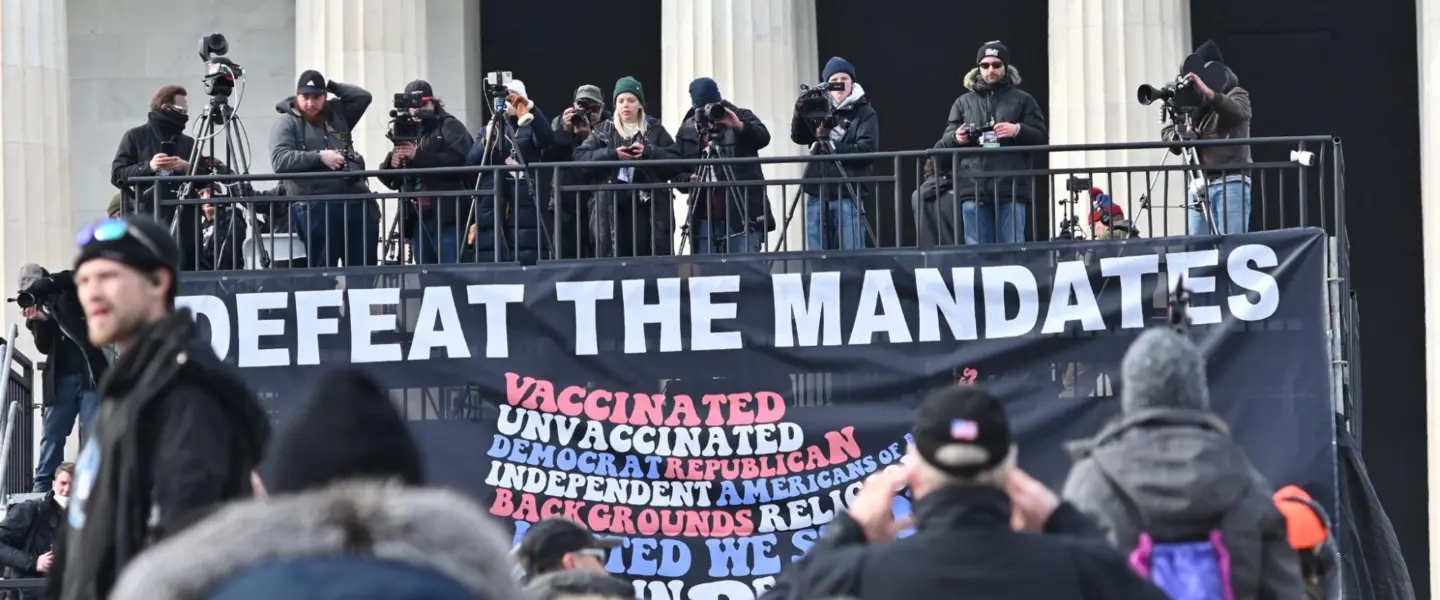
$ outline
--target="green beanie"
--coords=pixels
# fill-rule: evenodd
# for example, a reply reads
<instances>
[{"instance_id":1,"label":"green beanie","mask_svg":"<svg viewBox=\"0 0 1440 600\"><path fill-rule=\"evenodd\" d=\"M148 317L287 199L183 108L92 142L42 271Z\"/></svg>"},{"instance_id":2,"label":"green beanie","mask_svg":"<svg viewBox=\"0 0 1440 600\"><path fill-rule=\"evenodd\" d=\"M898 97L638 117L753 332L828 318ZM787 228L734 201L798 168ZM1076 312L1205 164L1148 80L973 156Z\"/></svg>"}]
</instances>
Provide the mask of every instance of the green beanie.
<instances>
[{"instance_id":1,"label":"green beanie","mask_svg":"<svg viewBox=\"0 0 1440 600\"><path fill-rule=\"evenodd\" d=\"M618 98L619 95L627 92L635 95L642 105L645 103L645 98L642 85L638 80L631 76L627 76L619 79L615 85L612 100Z\"/></svg>"}]
</instances>

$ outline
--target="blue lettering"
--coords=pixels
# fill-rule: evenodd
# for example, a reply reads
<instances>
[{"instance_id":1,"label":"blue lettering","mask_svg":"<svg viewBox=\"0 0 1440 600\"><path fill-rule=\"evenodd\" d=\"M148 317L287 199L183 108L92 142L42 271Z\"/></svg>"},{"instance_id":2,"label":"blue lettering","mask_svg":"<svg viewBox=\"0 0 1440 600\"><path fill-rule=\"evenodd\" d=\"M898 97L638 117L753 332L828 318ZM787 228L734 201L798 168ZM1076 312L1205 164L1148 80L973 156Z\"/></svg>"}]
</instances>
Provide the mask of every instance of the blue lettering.
<instances>
[{"instance_id":1,"label":"blue lettering","mask_svg":"<svg viewBox=\"0 0 1440 600\"><path fill-rule=\"evenodd\" d=\"M720 481L720 492L716 502L716 506L730 506L746 504L750 504L751 501L749 497L742 498L739 494L734 482L729 480ZM745 483L748 488L752 482L747 480Z\"/></svg>"},{"instance_id":2,"label":"blue lettering","mask_svg":"<svg viewBox=\"0 0 1440 600\"><path fill-rule=\"evenodd\" d=\"M706 540L706 545L711 554L710 576L716 578L774 574L780 571L780 559L772 554L778 539L775 534L765 534L749 538L727 538ZM746 559L753 555L755 566L752 568Z\"/></svg>"},{"instance_id":3,"label":"blue lettering","mask_svg":"<svg viewBox=\"0 0 1440 600\"><path fill-rule=\"evenodd\" d=\"M630 575L645 576L654 576L658 571L658 564L648 556L650 550L656 549L657 540L644 538L630 539L629 544L632 554L629 567L627 571Z\"/></svg>"},{"instance_id":4,"label":"blue lettering","mask_svg":"<svg viewBox=\"0 0 1440 600\"><path fill-rule=\"evenodd\" d=\"M768 503L772 501L772 496L769 491L769 486L770 480L762 479L744 481L745 504L753 504Z\"/></svg>"},{"instance_id":5,"label":"blue lettering","mask_svg":"<svg viewBox=\"0 0 1440 600\"><path fill-rule=\"evenodd\" d=\"M578 459L577 452L572 448L564 447L559 450L556 460L556 467L561 470L570 471L574 470Z\"/></svg>"},{"instance_id":6,"label":"blue lettering","mask_svg":"<svg viewBox=\"0 0 1440 600\"><path fill-rule=\"evenodd\" d=\"M688 573L691 567L691 551L688 545L676 540L662 539L660 543L660 566L657 573L659 577L676 578L681 577Z\"/></svg>"},{"instance_id":7,"label":"blue lettering","mask_svg":"<svg viewBox=\"0 0 1440 600\"><path fill-rule=\"evenodd\" d=\"M815 474L816 481L819 487L824 488L830 488L834 483L832 477L832 473L828 470Z\"/></svg>"},{"instance_id":8,"label":"blue lettering","mask_svg":"<svg viewBox=\"0 0 1440 600\"><path fill-rule=\"evenodd\" d=\"M644 471L641 466L638 458L634 456L625 456L625 466L623 472L616 475L616 477L633 479L644 477Z\"/></svg>"},{"instance_id":9,"label":"blue lettering","mask_svg":"<svg viewBox=\"0 0 1440 600\"><path fill-rule=\"evenodd\" d=\"M493 458L503 458L509 453L510 441L507 437L500 435L494 435L491 446L487 453L487 455Z\"/></svg>"},{"instance_id":10,"label":"blue lettering","mask_svg":"<svg viewBox=\"0 0 1440 600\"><path fill-rule=\"evenodd\" d=\"M512 542L512 547L519 544L530 527L531 525L529 522L516 520L515 530Z\"/></svg>"},{"instance_id":11,"label":"blue lettering","mask_svg":"<svg viewBox=\"0 0 1440 600\"><path fill-rule=\"evenodd\" d=\"M660 467L664 464L664 458L657 456L647 456L644 458L649 468L649 473L648 477L651 479L661 479L661 474Z\"/></svg>"},{"instance_id":12,"label":"blue lettering","mask_svg":"<svg viewBox=\"0 0 1440 600\"><path fill-rule=\"evenodd\" d=\"M607 453L598 455L598 462L596 470L603 476L612 476L609 474L616 472L614 460L614 455Z\"/></svg>"},{"instance_id":13,"label":"blue lettering","mask_svg":"<svg viewBox=\"0 0 1440 600\"><path fill-rule=\"evenodd\" d=\"M792 544L798 552L791 558L791 562L798 562L805 556L814 545L819 536L818 529L802 529L793 533L791 540Z\"/></svg>"},{"instance_id":14,"label":"blue lettering","mask_svg":"<svg viewBox=\"0 0 1440 600\"><path fill-rule=\"evenodd\" d=\"M594 473L595 467L595 463L598 457L592 452L587 451L585 452L578 452L574 462L574 468L578 468L579 471L588 474Z\"/></svg>"}]
</instances>

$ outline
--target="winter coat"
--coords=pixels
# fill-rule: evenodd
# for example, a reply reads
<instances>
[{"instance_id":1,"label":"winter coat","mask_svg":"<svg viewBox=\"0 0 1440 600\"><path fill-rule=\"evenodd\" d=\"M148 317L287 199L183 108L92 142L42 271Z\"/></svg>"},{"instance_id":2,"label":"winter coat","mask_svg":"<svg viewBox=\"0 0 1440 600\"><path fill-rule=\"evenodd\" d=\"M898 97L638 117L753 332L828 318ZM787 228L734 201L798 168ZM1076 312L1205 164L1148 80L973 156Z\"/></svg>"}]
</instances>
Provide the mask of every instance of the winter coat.
<instances>
[{"instance_id":1,"label":"winter coat","mask_svg":"<svg viewBox=\"0 0 1440 600\"><path fill-rule=\"evenodd\" d=\"M1207 104L1193 137L1202 140L1239 139L1249 138L1252 113L1250 96L1247 90L1238 86L1238 77L1227 68L1226 70L1228 91L1222 93L1217 89L1214 97ZM1200 163L1210 165L1248 163L1252 162L1250 145L1234 145L1199 148L1197 153ZM1162 127L1162 139L1169 141L1178 140L1173 123ZM1236 173L1206 172L1207 179L1214 180ZM1176 148L1170 151L1178 156L1181 150Z\"/></svg>"},{"instance_id":2,"label":"winter coat","mask_svg":"<svg viewBox=\"0 0 1440 600\"><path fill-rule=\"evenodd\" d=\"M691 217L689 225L693 228L699 220L725 221L731 233L766 232L775 230L775 222L767 196L762 167L759 163L750 164L714 165L716 181L758 181L762 184L731 188L696 188L690 193ZM772 141L769 130L753 111L725 102L725 106L737 116L746 127L741 131L723 129L719 144L722 158L755 158ZM693 106L686 115L676 135L677 152L684 158L693 159L701 158L704 145L697 128ZM700 170L695 167L687 167L682 174L682 181ZM728 202L731 197L737 198L742 202ZM727 168L734 177L729 179L726 173ZM706 200L696 205L696 198Z\"/></svg>"},{"instance_id":3,"label":"winter coat","mask_svg":"<svg viewBox=\"0 0 1440 600\"><path fill-rule=\"evenodd\" d=\"M184 175L187 173L156 172L148 166L152 158L160 152L161 144L168 141L175 143L175 155L188 161L192 158L195 140L184 133L185 122L172 115L158 111L151 111L146 123L128 130L122 137L111 165L111 183L119 189L128 213L156 216L152 184L142 185L137 198L134 188L126 182L131 177L165 175ZM165 200L177 199L181 183L167 183L162 184L162 194ZM177 209L174 205L163 207L158 219L167 222Z\"/></svg>"},{"instance_id":4,"label":"winter coat","mask_svg":"<svg viewBox=\"0 0 1440 600\"><path fill-rule=\"evenodd\" d=\"M1070 450L1078 459L1065 484L1062 496L1096 521L1114 546L1127 555L1134 550L1143 531L1163 539L1202 539L1218 527L1230 554L1232 586L1235 600L1302 598L1305 592L1296 553L1289 547L1285 521L1273 504L1273 487L1257 472L1237 443L1231 440L1225 423L1211 413L1181 408L1151 408L1135 411L1101 430L1094 439L1071 445Z\"/></svg>"},{"instance_id":5,"label":"winter coat","mask_svg":"<svg viewBox=\"0 0 1440 600\"><path fill-rule=\"evenodd\" d=\"M66 510L56 502L53 491L40 498L17 503L8 508L0 525L0 565L3 565L5 579L45 577L36 570L39 556L51 551Z\"/></svg>"},{"instance_id":6,"label":"winter coat","mask_svg":"<svg viewBox=\"0 0 1440 600\"><path fill-rule=\"evenodd\" d=\"M1007 65L1005 78L993 86L984 82L977 67L964 77L964 85L970 91L956 99L952 105L945 130L935 148L957 148L956 133L965 123L982 129L1000 123L1018 124L1021 128L1015 137L997 140L1001 147L1020 146L1039 146L1048 144L1048 126L1041 108L1033 96L1018 87L1022 81L1019 69ZM977 176L986 172L1032 170L1034 153L1024 152L982 152L961 155L958 181L945 177L940 184L944 189L954 189L958 198L993 202L996 197L1003 202L1014 201L1027 202L1033 197L1037 181L1043 182L1043 175L996 178ZM940 173L949 173L953 164L953 156L941 155L933 159ZM970 135L966 147L978 147L982 145L981 135Z\"/></svg>"},{"instance_id":7,"label":"winter coat","mask_svg":"<svg viewBox=\"0 0 1440 600\"><path fill-rule=\"evenodd\" d=\"M53 302L47 303L48 313L44 320L26 320L25 325L32 334L37 352L47 356L46 367L42 371L42 401L48 406L56 397L56 378L68 375L80 375L90 379L92 386L102 378L109 365L104 353L89 343L88 328L83 308L80 303L72 271L67 270L48 275L58 291Z\"/></svg>"},{"instance_id":8,"label":"winter coat","mask_svg":"<svg viewBox=\"0 0 1440 600\"><path fill-rule=\"evenodd\" d=\"M271 165L276 174L322 172L331 171L321 160L320 152L327 149L349 154L342 171L365 171L364 158L354 151L352 131L360 122L373 99L369 92L357 86L330 81L330 89L336 96L329 99L325 124L315 124L307 121L296 106L294 96L276 103L276 110L282 115L273 125L270 135ZM288 195L301 196L367 193L368 189L362 177L287 180L285 184Z\"/></svg>"},{"instance_id":9,"label":"winter coat","mask_svg":"<svg viewBox=\"0 0 1440 600\"><path fill-rule=\"evenodd\" d=\"M499 262L516 261L526 264L533 264L545 255L548 247L541 209L548 202L537 193L536 178L541 175L532 169L519 170L520 166L541 162L552 141L552 132L543 112L532 106L530 115L522 125L519 119L507 116L507 134L501 135L488 129L472 144L467 156L467 165L512 165L513 170L483 172L480 177L480 190L492 192L477 196L474 205L476 239L475 248L477 262ZM497 206L499 206L499 228L497 232Z\"/></svg>"},{"instance_id":10,"label":"winter coat","mask_svg":"<svg viewBox=\"0 0 1440 600\"><path fill-rule=\"evenodd\" d=\"M466 166L467 153L473 144L473 139L463 122L442 108L436 108L433 117L422 121L417 153L402 166L406 169L419 169ZM406 224L411 224L420 218L433 227L437 219L441 225L455 225L463 222L468 212L470 196L456 196L411 198L407 203ZM474 190L477 177L473 174L453 175L426 175L406 177L382 176L378 178L381 183L395 191L441 191ZM386 154L380 166L382 170L396 169L392 164L393 151Z\"/></svg>"},{"instance_id":11,"label":"winter coat","mask_svg":"<svg viewBox=\"0 0 1440 600\"><path fill-rule=\"evenodd\" d=\"M681 158L671 135L657 119L647 116L643 156L636 160L621 160L616 149L625 143L616 129L613 120L598 123L590 135L576 150L573 157L576 162L613 162L614 167L585 169L586 176L591 183L623 183L619 178L624 169L634 169L630 182L644 186L634 190L596 192L591 201L591 227L602 256L666 255L672 254L670 239L674 224L672 188L667 185L685 169L680 166L646 167L646 160L672 160Z\"/></svg>"},{"instance_id":12,"label":"winter coat","mask_svg":"<svg viewBox=\"0 0 1440 600\"><path fill-rule=\"evenodd\" d=\"M814 128L797 112L792 116L791 137L793 143L810 146L812 155L833 154L837 155L875 153L880 149L878 116L860 83L853 83L851 94L833 110L839 122L830 135L834 146L833 152L816 138ZM873 159L840 160L840 165L831 160L807 162L802 178L807 179L867 177L873 175ZM840 183L814 183L802 185L804 193L829 199L852 197L851 186ZM863 197L867 194L867 184L853 184L856 193Z\"/></svg>"}]
</instances>

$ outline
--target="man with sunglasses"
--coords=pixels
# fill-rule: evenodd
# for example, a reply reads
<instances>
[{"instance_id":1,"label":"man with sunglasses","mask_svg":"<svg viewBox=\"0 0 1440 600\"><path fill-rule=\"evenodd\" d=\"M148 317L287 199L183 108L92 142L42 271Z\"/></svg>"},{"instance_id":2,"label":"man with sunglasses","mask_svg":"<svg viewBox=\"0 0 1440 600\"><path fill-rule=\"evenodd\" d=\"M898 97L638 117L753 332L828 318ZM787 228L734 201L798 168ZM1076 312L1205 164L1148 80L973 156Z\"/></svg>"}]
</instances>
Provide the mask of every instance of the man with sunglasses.
<instances>
[{"instance_id":1,"label":"man with sunglasses","mask_svg":"<svg viewBox=\"0 0 1440 600\"><path fill-rule=\"evenodd\" d=\"M51 582L60 582L59 598L66 600L99 600L107 597L121 570L144 549L193 521L190 516L220 503L252 495L250 475L263 452L269 433L268 417L238 375L220 361L186 309L175 309L180 251L163 226L145 216L103 220L82 230L77 238L79 253L75 263L75 279L92 345L116 345L119 355L98 385L101 404L92 435L78 457L66 528Z\"/></svg>"},{"instance_id":2,"label":"man with sunglasses","mask_svg":"<svg viewBox=\"0 0 1440 600\"><path fill-rule=\"evenodd\" d=\"M1033 177L981 177L984 172L1029 170L1033 168L1033 153L992 151L961 155L958 173L950 174L954 157L948 153L936 160L940 193L912 196L922 248L960 244L960 232L965 244L1010 243L1026 240L1027 215L1036 183ZM962 82L969 91L957 99L950 110L947 126L935 148L1038 146L1048 144L1048 127L1041 108L1033 96L1018 87L1022 81L1018 70L1013 66L1008 48L998 40L984 43L977 53L977 67L969 71Z\"/></svg>"},{"instance_id":3,"label":"man with sunglasses","mask_svg":"<svg viewBox=\"0 0 1440 600\"><path fill-rule=\"evenodd\" d=\"M561 571L580 570L604 572L610 549L619 546L621 542L617 539L597 537L582 525L566 518L548 518L540 521L531 526L513 554L524 571L527 581L546 574Z\"/></svg>"},{"instance_id":4,"label":"man with sunglasses","mask_svg":"<svg viewBox=\"0 0 1440 600\"><path fill-rule=\"evenodd\" d=\"M189 119L187 89L178 85L164 85L151 96L146 123L128 130L122 137L112 163L111 183L121 191L124 212L132 214L147 214L168 224L180 209L181 219L182 270L194 270L198 227L198 212L194 206L162 206L157 214L153 187L149 184L139 187L128 184L130 177L185 175L190 173L189 159L194 148L195 140L184 133ZM180 183L163 183L160 188L164 201L178 198Z\"/></svg>"},{"instance_id":5,"label":"man with sunglasses","mask_svg":"<svg viewBox=\"0 0 1440 600\"><path fill-rule=\"evenodd\" d=\"M380 169L419 169L464 166L473 140L464 123L446 110L443 102L436 97L429 81L415 80L407 84L403 93L419 100L422 106L409 109L413 118L420 122L419 139L395 139L391 136L393 148L380 165ZM461 233L468 215L469 197L447 196L411 198L403 204L403 226L411 244L412 258L416 264L458 264L462 239ZM379 178L382 183L394 190L405 192L474 190L476 174L466 174L391 176Z\"/></svg>"}]
</instances>

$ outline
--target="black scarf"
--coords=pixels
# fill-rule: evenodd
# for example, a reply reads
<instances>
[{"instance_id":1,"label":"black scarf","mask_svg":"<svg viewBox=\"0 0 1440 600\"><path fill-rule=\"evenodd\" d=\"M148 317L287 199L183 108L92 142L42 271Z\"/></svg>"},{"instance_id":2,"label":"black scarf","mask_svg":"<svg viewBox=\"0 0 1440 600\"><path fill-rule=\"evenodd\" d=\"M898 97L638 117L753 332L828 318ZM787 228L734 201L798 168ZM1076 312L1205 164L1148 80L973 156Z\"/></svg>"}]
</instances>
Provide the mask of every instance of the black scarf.
<instances>
[{"instance_id":1,"label":"black scarf","mask_svg":"<svg viewBox=\"0 0 1440 600\"><path fill-rule=\"evenodd\" d=\"M163 136L170 137L183 134L188 120L188 115L165 109L158 109L148 112L148 123L159 131Z\"/></svg>"}]
</instances>

